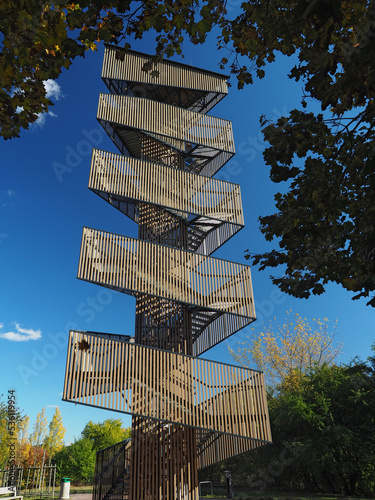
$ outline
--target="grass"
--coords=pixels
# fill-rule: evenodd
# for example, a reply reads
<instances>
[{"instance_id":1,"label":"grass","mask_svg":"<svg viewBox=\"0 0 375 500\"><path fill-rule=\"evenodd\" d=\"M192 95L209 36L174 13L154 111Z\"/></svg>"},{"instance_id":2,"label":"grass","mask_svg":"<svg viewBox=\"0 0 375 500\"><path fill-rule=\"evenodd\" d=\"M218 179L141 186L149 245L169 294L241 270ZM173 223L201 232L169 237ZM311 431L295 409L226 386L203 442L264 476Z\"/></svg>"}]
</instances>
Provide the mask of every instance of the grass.
<instances>
[{"instance_id":1,"label":"grass","mask_svg":"<svg viewBox=\"0 0 375 500\"><path fill-rule=\"evenodd\" d=\"M93 486L91 485L85 485L79 486L71 485L70 489L70 493L73 494L84 493L91 494L93 489Z\"/></svg>"},{"instance_id":2,"label":"grass","mask_svg":"<svg viewBox=\"0 0 375 500\"><path fill-rule=\"evenodd\" d=\"M375 496L372 499L363 497L351 497L333 494L329 495L320 494L305 492L297 492L263 491L261 492L247 489L244 487L234 488L234 499L237 500L374 500ZM71 484L70 492L70 496L83 493L90 494L92 493L92 486L88 485L76 486ZM207 494L201 497L203 499L226 499L226 488L217 488L213 487L213 496ZM55 500L57 500L59 496L59 488L57 484L55 491ZM36 496L34 497L25 497L29 500L41 500L41 496ZM43 500L52 500L44 497ZM202 494L206 490L202 488L203 489Z\"/></svg>"},{"instance_id":3,"label":"grass","mask_svg":"<svg viewBox=\"0 0 375 500\"><path fill-rule=\"evenodd\" d=\"M70 490L70 497L75 494L91 494L93 489L93 485L72 485L71 483ZM43 496L37 495L24 495L25 500L53 500L52 497ZM55 495L54 500L58 500L60 492L60 484L56 482L55 491Z\"/></svg>"},{"instance_id":4,"label":"grass","mask_svg":"<svg viewBox=\"0 0 375 500\"><path fill-rule=\"evenodd\" d=\"M340 495L328 494L320 494L305 492L295 492L291 491L287 492L273 491L256 491L247 489L243 487L234 488L234 499L237 500L355 500L371 500L373 499L362 497L352 497ZM226 488L214 488L213 489L214 496L207 495L200 497L206 499L212 498L217 499L226 499Z\"/></svg>"}]
</instances>

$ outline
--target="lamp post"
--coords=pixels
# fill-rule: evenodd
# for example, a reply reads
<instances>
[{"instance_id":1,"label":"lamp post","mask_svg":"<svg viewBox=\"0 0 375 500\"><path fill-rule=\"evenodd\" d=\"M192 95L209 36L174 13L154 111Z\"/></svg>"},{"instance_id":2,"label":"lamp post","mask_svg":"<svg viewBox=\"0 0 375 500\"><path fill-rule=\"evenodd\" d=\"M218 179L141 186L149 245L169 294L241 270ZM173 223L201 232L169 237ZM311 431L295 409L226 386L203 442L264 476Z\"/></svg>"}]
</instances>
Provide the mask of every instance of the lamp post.
<instances>
[{"instance_id":1,"label":"lamp post","mask_svg":"<svg viewBox=\"0 0 375 500\"><path fill-rule=\"evenodd\" d=\"M233 500L233 492L231 476L231 472L229 471L225 471L226 479L227 495L227 499Z\"/></svg>"}]
</instances>

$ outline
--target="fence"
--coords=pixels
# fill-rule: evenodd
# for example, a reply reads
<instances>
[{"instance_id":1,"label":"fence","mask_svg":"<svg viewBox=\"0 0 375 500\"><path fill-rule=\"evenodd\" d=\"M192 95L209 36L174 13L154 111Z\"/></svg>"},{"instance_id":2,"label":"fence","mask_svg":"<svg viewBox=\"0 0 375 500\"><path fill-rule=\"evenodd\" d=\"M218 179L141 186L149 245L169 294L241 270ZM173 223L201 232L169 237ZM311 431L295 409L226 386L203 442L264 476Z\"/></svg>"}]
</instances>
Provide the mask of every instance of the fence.
<instances>
[{"instance_id":1,"label":"fence","mask_svg":"<svg viewBox=\"0 0 375 500\"><path fill-rule=\"evenodd\" d=\"M22 493L23 496L39 496L41 497L46 496L49 498L54 498L55 494L56 470L56 465L41 465L43 466L16 467L15 472L15 479L17 492ZM10 470L9 468L0 469L0 485L4 487L8 486Z\"/></svg>"}]
</instances>

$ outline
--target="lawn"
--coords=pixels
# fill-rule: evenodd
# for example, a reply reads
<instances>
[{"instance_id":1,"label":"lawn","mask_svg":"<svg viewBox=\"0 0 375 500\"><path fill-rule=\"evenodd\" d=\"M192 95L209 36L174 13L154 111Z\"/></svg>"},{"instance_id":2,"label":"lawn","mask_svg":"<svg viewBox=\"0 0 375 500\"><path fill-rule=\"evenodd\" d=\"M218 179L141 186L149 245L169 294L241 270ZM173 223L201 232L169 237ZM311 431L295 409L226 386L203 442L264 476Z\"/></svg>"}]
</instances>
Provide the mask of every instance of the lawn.
<instances>
[{"instance_id":1,"label":"lawn","mask_svg":"<svg viewBox=\"0 0 375 500\"><path fill-rule=\"evenodd\" d=\"M239 487L237 488L233 488L234 492L234 499L237 500L373 500L374 496L372 499L363 497L352 497L332 494L328 495L304 492L291 492L269 491L265 491L261 492L247 489L244 487ZM213 488L213 497L205 493L210 488L206 486L204 490L202 485L202 498L226 499L226 488Z\"/></svg>"},{"instance_id":2,"label":"lawn","mask_svg":"<svg viewBox=\"0 0 375 500\"><path fill-rule=\"evenodd\" d=\"M251 491L244 488L239 487L234 489L234 500L374 500L375 497L370 498L360 497L352 497L337 495L328 495L311 493L297 492L266 491L262 492ZM202 499L226 499L226 488L213 488L213 496L204 493L210 488L206 486L202 488ZM79 486L71 485L70 491L70 495L86 493L88 494L92 493L92 486ZM55 500L59 498L59 488L56 486L55 495ZM27 500L41 500L40 496L35 497L27 497ZM43 500L50 500L43 496Z\"/></svg>"}]
</instances>

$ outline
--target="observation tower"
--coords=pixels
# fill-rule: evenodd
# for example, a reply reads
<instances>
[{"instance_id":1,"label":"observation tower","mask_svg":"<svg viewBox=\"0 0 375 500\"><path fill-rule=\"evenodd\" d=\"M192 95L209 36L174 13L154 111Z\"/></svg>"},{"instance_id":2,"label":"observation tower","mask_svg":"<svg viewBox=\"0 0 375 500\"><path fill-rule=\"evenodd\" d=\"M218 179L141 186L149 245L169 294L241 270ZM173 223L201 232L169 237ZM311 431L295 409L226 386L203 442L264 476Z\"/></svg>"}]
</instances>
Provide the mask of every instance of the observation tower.
<instances>
[{"instance_id":1,"label":"observation tower","mask_svg":"<svg viewBox=\"0 0 375 500\"><path fill-rule=\"evenodd\" d=\"M198 470L271 442L264 378L261 372L200 358L202 354L255 320L254 300L249 266L211 257L212 253L243 227L243 219L240 186L212 177L235 153L231 122L207 114L227 93L227 76L166 60L155 64L148 55L106 45L103 66L102 77L110 93L100 94L97 118L120 152L116 154L94 148L88 188L138 224L138 239L87 227L83 228L78 274L80 279L134 296L136 300L135 336L126 336L92 332L70 331L63 400L133 415L131 439L98 452L93 500L198 500Z\"/></svg>"}]
</instances>

